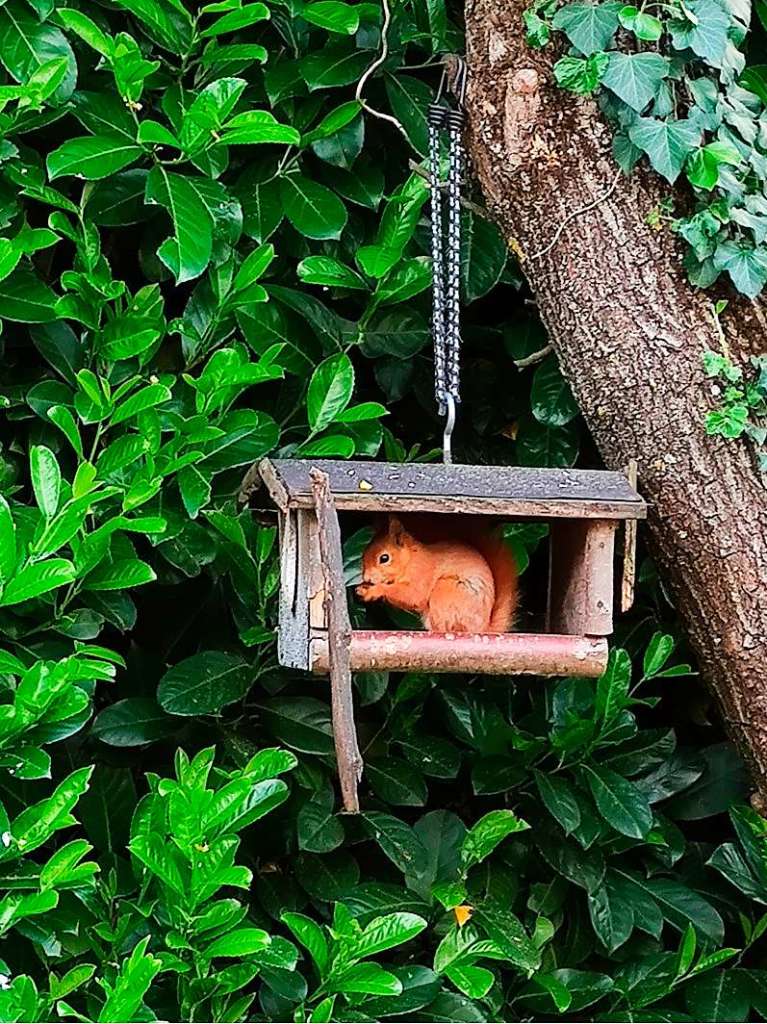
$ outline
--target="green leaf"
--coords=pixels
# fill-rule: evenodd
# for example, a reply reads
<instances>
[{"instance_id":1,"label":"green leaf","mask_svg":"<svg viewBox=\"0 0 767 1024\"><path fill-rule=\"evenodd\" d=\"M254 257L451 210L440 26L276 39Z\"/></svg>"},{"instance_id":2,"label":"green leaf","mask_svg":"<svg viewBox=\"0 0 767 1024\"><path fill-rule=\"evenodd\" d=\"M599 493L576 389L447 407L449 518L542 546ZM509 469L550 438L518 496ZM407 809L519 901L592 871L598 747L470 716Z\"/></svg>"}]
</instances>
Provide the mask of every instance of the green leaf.
<instances>
[{"instance_id":1,"label":"green leaf","mask_svg":"<svg viewBox=\"0 0 767 1024\"><path fill-rule=\"evenodd\" d=\"M427 928L427 920L412 913L400 912L374 918L354 941L352 946L354 958L365 958L396 947L409 941Z\"/></svg>"},{"instance_id":2,"label":"green leaf","mask_svg":"<svg viewBox=\"0 0 767 1024\"><path fill-rule=\"evenodd\" d=\"M662 670L675 647L675 641L673 636L659 632L655 632L648 643L643 660L643 677L649 679L654 677Z\"/></svg>"},{"instance_id":3,"label":"green leaf","mask_svg":"<svg viewBox=\"0 0 767 1024\"><path fill-rule=\"evenodd\" d=\"M131 747L146 744L172 735L177 726L172 718L165 714L155 701L147 698L136 697L121 700L107 707L96 717L91 730L91 736L110 746L119 747Z\"/></svg>"},{"instance_id":4,"label":"green leaf","mask_svg":"<svg viewBox=\"0 0 767 1024\"><path fill-rule=\"evenodd\" d=\"M556 62L553 68L555 79L561 87L580 95L588 95L596 89L606 70L608 63L607 54L599 53L588 58L564 57Z\"/></svg>"},{"instance_id":5,"label":"green leaf","mask_svg":"<svg viewBox=\"0 0 767 1024\"><path fill-rule=\"evenodd\" d=\"M622 5L610 2L594 4L577 2L568 4L558 10L552 20L553 28L564 31L570 41L585 57L609 49L619 25L618 15Z\"/></svg>"},{"instance_id":6,"label":"green leaf","mask_svg":"<svg viewBox=\"0 0 767 1024\"><path fill-rule=\"evenodd\" d=\"M539 422L550 427L558 427L567 424L578 415L579 410L568 384L561 373L556 356L550 355L538 366L534 374L530 397L532 413Z\"/></svg>"},{"instance_id":7,"label":"green leaf","mask_svg":"<svg viewBox=\"0 0 767 1024\"><path fill-rule=\"evenodd\" d=\"M270 18L269 8L264 3L251 3L237 9L227 12L200 33L200 38L210 38L233 32L236 32Z\"/></svg>"},{"instance_id":8,"label":"green leaf","mask_svg":"<svg viewBox=\"0 0 767 1024\"><path fill-rule=\"evenodd\" d=\"M622 649L611 651L607 668L598 681L595 705L595 715L607 725L616 719L628 702L628 698L631 680L631 661L626 651Z\"/></svg>"},{"instance_id":9,"label":"green leaf","mask_svg":"<svg viewBox=\"0 0 767 1024\"><path fill-rule=\"evenodd\" d=\"M193 183L193 179L168 171L164 167L156 166L150 171L146 185L145 201L149 204L160 204L168 210L173 224L174 236L163 243L158 250L158 255L175 276L177 284L196 278L203 273L211 259L213 240L213 222L207 207Z\"/></svg>"},{"instance_id":10,"label":"green leaf","mask_svg":"<svg viewBox=\"0 0 767 1024\"><path fill-rule=\"evenodd\" d=\"M734 1022L747 1021L752 1003L751 993L753 982L746 971L731 968L711 973L684 986L686 1006L693 1020L697 1016L713 1022Z\"/></svg>"},{"instance_id":11,"label":"green leaf","mask_svg":"<svg viewBox=\"0 0 767 1024\"><path fill-rule=\"evenodd\" d=\"M164 385L158 383L147 385L117 405L110 419L111 426L122 423L143 412L167 401L171 398L171 391Z\"/></svg>"},{"instance_id":12,"label":"green leaf","mask_svg":"<svg viewBox=\"0 0 767 1024\"><path fill-rule=\"evenodd\" d=\"M248 663L238 656L217 651L205 651L185 659L174 666L162 677L158 689L158 700L165 712L186 716L218 713L222 708L242 698L252 685L254 674Z\"/></svg>"},{"instance_id":13,"label":"green leaf","mask_svg":"<svg viewBox=\"0 0 767 1024\"><path fill-rule=\"evenodd\" d=\"M309 423L313 433L318 433L326 428L347 406L351 398L354 386L354 371L350 358L344 353L339 353L323 361L315 370L310 381L307 396L307 408Z\"/></svg>"},{"instance_id":14,"label":"green leaf","mask_svg":"<svg viewBox=\"0 0 767 1024\"><path fill-rule=\"evenodd\" d=\"M17 559L16 530L10 507L5 497L0 494L0 582L5 583L14 573Z\"/></svg>"},{"instance_id":15,"label":"green leaf","mask_svg":"<svg viewBox=\"0 0 767 1024\"><path fill-rule=\"evenodd\" d=\"M608 872L602 885L588 895L588 906L592 925L596 934L608 951L612 953L627 941L632 934L635 924L634 910L622 880L612 872Z\"/></svg>"},{"instance_id":16,"label":"green leaf","mask_svg":"<svg viewBox=\"0 0 767 1024\"><path fill-rule=\"evenodd\" d=\"M715 187L719 180L719 167L725 163L736 167L741 161L740 155L735 147L725 142L712 142L694 152L688 160L686 167L686 174L689 181L696 186L709 191Z\"/></svg>"},{"instance_id":17,"label":"green leaf","mask_svg":"<svg viewBox=\"0 0 767 1024\"><path fill-rule=\"evenodd\" d=\"M135 946L129 958L122 960L118 974L99 1013L98 1020L99 1024L117 1024L117 1022L136 1019L138 1010L142 1005L144 997L149 990L155 977L163 968L163 960L146 952L151 936L147 936Z\"/></svg>"},{"instance_id":18,"label":"green leaf","mask_svg":"<svg viewBox=\"0 0 767 1024\"><path fill-rule=\"evenodd\" d=\"M291 174L280 178L280 197L286 215L297 231L309 238L320 240L339 238L347 222L347 213L343 203L330 189L313 181L301 174Z\"/></svg>"},{"instance_id":19,"label":"green leaf","mask_svg":"<svg viewBox=\"0 0 767 1024\"><path fill-rule=\"evenodd\" d=\"M295 937L308 951L318 969L320 976L324 978L329 961L329 954L328 945L322 930L312 919L301 914L289 912L281 914L281 919L291 931Z\"/></svg>"},{"instance_id":20,"label":"green leaf","mask_svg":"<svg viewBox=\"0 0 767 1024\"><path fill-rule=\"evenodd\" d=\"M726 240L718 245L714 255L714 264L716 268L726 270L735 288L749 298L755 298L761 291L767 282L767 246L754 247L749 244ZM0 284L0 292L4 285Z\"/></svg>"},{"instance_id":21,"label":"green leaf","mask_svg":"<svg viewBox=\"0 0 767 1024\"><path fill-rule=\"evenodd\" d=\"M56 296L36 275L29 265L22 263L10 275L0 282L0 318L16 322L35 324L46 324L56 320L55 302Z\"/></svg>"},{"instance_id":22,"label":"green leaf","mask_svg":"<svg viewBox=\"0 0 767 1024\"><path fill-rule=\"evenodd\" d=\"M375 963L366 963L352 966L328 983L334 991L341 993L377 996L396 996L402 992L402 984L396 976Z\"/></svg>"},{"instance_id":23,"label":"green leaf","mask_svg":"<svg viewBox=\"0 0 767 1024\"><path fill-rule=\"evenodd\" d=\"M583 766L583 772L600 813L615 830L631 838L642 839L646 837L652 826L653 819L652 812L643 794L637 786L606 767Z\"/></svg>"},{"instance_id":24,"label":"green leaf","mask_svg":"<svg viewBox=\"0 0 767 1024\"><path fill-rule=\"evenodd\" d=\"M508 961L527 973L537 970L541 962L541 954L517 917L508 909L495 902L486 902L476 912L477 919L493 942L498 946Z\"/></svg>"},{"instance_id":25,"label":"green leaf","mask_svg":"<svg viewBox=\"0 0 767 1024\"><path fill-rule=\"evenodd\" d=\"M528 829L529 825L509 810L495 810L486 814L473 825L464 838L461 851L462 860L464 867L468 868L483 861L489 856L502 840L514 833Z\"/></svg>"},{"instance_id":26,"label":"green leaf","mask_svg":"<svg viewBox=\"0 0 767 1024\"><path fill-rule=\"evenodd\" d=\"M84 585L86 590L96 591L122 590L130 587L143 585L152 582L156 579L156 574L149 564L139 559L133 558L125 558L109 562L104 562L88 575Z\"/></svg>"},{"instance_id":27,"label":"green leaf","mask_svg":"<svg viewBox=\"0 0 767 1024\"><path fill-rule=\"evenodd\" d=\"M117 4L132 13L152 40L175 54L182 55L189 51L193 36L193 25L191 16L187 13L183 5L172 0L116 0Z\"/></svg>"},{"instance_id":28,"label":"green leaf","mask_svg":"<svg viewBox=\"0 0 767 1024\"><path fill-rule=\"evenodd\" d=\"M536 770L535 775L536 785L542 801L546 808L559 823L567 835L578 829L581 821L580 807L572 792L572 788L564 779L552 774L548 775Z\"/></svg>"},{"instance_id":29,"label":"green leaf","mask_svg":"<svg viewBox=\"0 0 767 1024\"><path fill-rule=\"evenodd\" d=\"M671 36L674 47L679 50L690 49L714 67L719 68L723 66L728 42L728 32L730 25L730 18L726 9L713 0L690 0L683 8L683 19L671 22Z\"/></svg>"},{"instance_id":30,"label":"green leaf","mask_svg":"<svg viewBox=\"0 0 767 1024\"><path fill-rule=\"evenodd\" d=\"M233 931L216 939L202 951L201 955L209 960L218 957L244 957L260 952L270 945L271 939L267 932L257 928L241 928Z\"/></svg>"},{"instance_id":31,"label":"green leaf","mask_svg":"<svg viewBox=\"0 0 767 1024\"><path fill-rule=\"evenodd\" d=\"M54 92L52 99L57 103L62 103L70 97L75 87L77 76L77 66L72 48L63 33L49 21L40 21L27 5L17 0L11 0L0 9L0 59L11 76L18 82L26 83L42 67L52 60L63 58L66 63L66 74Z\"/></svg>"},{"instance_id":32,"label":"green leaf","mask_svg":"<svg viewBox=\"0 0 767 1024\"><path fill-rule=\"evenodd\" d=\"M428 126L426 116L428 108L434 99L433 91L426 83L415 77L401 73L396 75L387 74L385 80L386 90L393 114L402 125L414 149L424 157L428 152Z\"/></svg>"},{"instance_id":33,"label":"green leaf","mask_svg":"<svg viewBox=\"0 0 767 1024\"><path fill-rule=\"evenodd\" d=\"M657 17L639 10L636 6L629 5L623 7L619 13L619 19L621 26L630 31L640 40L644 41L655 42L660 39L663 31L663 24Z\"/></svg>"},{"instance_id":34,"label":"green leaf","mask_svg":"<svg viewBox=\"0 0 767 1024\"><path fill-rule=\"evenodd\" d=\"M51 558L44 561L27 565L10 580L3 591L0 606L6 607L14 605L49 592L73 581L76 576L75 568L68 560L61 558Z\"/></svg>"},{"instance_id":35,"label":"green leaf","mask_svg":"<svg viewBox=\"0 0 767 1024\"><path fill-rule=\"evenodd\" d=\"M689 154L694 151L700 140L700 129L689 120L668 121L651 118L639 118L629 129L629 137L632 143L647 154L654 169L670 182L674 182L680 173Z\"/></svg>"},{"instance_id":36,"label":"green leaf","mask_svg":"<svg viewBox=\"0 0 767 1024\"><path fill-rule=\"evenodd\" d=\"M369 760L366 765L366 772L372 788L376 795L388 804L406 806L422 806L426 803L428 791L422 776L416 769L406 762L391 755L379 761Z\"/></svg>"},{"instance_id":37,"label":"green leaf","mask_svg":"<svg viewBox=\"0 0 767 1024\"><path fill-rule=\"evenodd\" d=\"M637 112L641 113L654 98L663 79L668 75L670 67L668 59L656 53L637 53L629 54L611 51L607 68L602 77L602 84Z\"/></svg>"},{"instance_id":38,"label":"green leaf","mask_svg":"<svg viewBox=\"0 0 767 1024\"><path fill-rule=\"evenodd\" d=\"M334 0L313 0L301 10L301 17L313 24L326 29L331 32L352 35L357 32L359 25L359 15L356 6Z\"/></svg>"},{"instance_id":39,"label":"green leaf","mask_svg":"<svg viewBox=\"0 0 767 1024\"><path fill-rule=\"evenodd\" d=\"M269 143L273 144L298 145L301 140L299 132L291 126L280 123L269 111L252 110L235 115L224 126L220 137L222 143L232 145Z\"/></svg>"},{"instance_id":40,"label":"green leaf","mask_svg":"<svg viewBox=\"0 0 767 1024\"><path fill-rule=\"evenodd\" d=\"M345 836L344 830L340 820L333 812L332 805L328 807L325 801L316 799L309 799L303 806L297 815L297 834L299 849L315 853L328 853L340 846Z\"/></svg>"},{"instance_id":41,"label":"green leaf","mask_svg":"<svg viewBox=\"0 0 767 1024\"><path fill-rule=\"evenodd\" d=\"M447 968L444 973L457 988L466 995L474 999L481 999L489 992L495 981L493 973L485 968L464 964L454 964Z\"/></svg>"},{"instance_id":42,"label":"green leaf","mask_svg":"<svg viewBox=\"0 0 767 1024\"><path fill-rule=\"evenodd\" d=\"M122 135L109 136L108 135L78 137L69 139L47 156L48 175L51 180L66 175L72 175L89 180L103 179L123 169L142 156L143 152L141 147L130 142Z\"/></svg>"},{"instance_id":43,"label":"green leaf","mask_svg":"<svg viewBox=\"0 0 767 1024\"><path fill-rule=\"evenodd\" d=\"M42 445L32 446L30 454L30 470L35 499L40 510L46 519L51 519L58 510L61 492L61 472L55 456L50 449Z\"/></svg>"},{"instance_id":44,"label":"green leaf","mask_svg":"<svg viewBox=\"0 0 767 1024\"><path fill-rule=\"evenodd\" d=\"M424 871L426 866L426 850L417 835L409 825L399 819L384 813L371 811L362 815L368 832L386 855L403 873L418 875Z\"/></svg>"},{"instance_id":45,"label":"green leaf","mask_svg":"<svg viewBox=\"0 0 767 1024\"><path fill-rule=\"evenodd\" d=\"M279 742L303 753L325 755L333 752L332 728L329 707L324 703L312 698L286 697L267 701L259 705L267 726Z\"/></svg>"},{"instance_id":46,"label":"green leaf","mask_svg":"<svg viewBox=\"0 0 767 1024\"><path fill-rule=\"evenodd\" d=\"M331 257L319 256L310 256L302 260L297 267L298 278L306 283L332 287L346 288L358 290L367 290L368 286L360 275L350 267Z\"/></svg>"}]
</instances>

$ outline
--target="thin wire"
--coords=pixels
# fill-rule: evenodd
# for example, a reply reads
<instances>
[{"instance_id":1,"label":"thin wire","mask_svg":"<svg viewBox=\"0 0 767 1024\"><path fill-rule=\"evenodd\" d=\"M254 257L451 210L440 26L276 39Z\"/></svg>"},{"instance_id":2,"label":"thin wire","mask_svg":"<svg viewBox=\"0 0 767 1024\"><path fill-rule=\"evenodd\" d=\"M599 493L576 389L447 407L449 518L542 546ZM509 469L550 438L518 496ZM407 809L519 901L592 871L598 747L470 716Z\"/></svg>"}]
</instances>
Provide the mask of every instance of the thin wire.
<instances>
[{"instance_id":1,"label":"thin wire","mask_svg":"<svg viewBox=\"0 0 767 1024\"><path fill-rule=\"evenodd\" d=\"M560 224L551 240L544 248L529 256L525 257L526 260L532 260L540 258L552 250L559 240L566 226L576 218L586 213L595 208L608 199L615 189L622 175L622 171L618 170L614 179L606 191L589 203L571 212Z\"/></svg>"},{"instance_id":2,"label":"thin wire","mask_svg":"<svg viewBox=\"0 0 767 1024\"><path fill-rule=\"evenodd\" d=\"M360 79L355 92L355 98L366 112L370 115L393 124L407 140L407 134L398 119L394 116L378 110L369 105L362 95L363 91L368 80L384 63L388 56L388 32L391 22L391 12L388 0L381 0L384 16L381 33L381 50L377 59L369 66Z\"/></svg>"}]
</instances>

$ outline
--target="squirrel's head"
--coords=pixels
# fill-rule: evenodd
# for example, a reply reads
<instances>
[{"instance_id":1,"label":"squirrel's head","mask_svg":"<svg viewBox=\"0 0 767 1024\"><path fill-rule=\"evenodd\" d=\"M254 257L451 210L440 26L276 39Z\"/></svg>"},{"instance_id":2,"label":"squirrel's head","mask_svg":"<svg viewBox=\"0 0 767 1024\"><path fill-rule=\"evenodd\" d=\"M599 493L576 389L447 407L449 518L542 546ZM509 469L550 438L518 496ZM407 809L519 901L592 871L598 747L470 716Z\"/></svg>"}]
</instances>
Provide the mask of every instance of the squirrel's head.
<instances>
[{"instance_id":1,"label":"squirrel's head","mask_svg":"<svg viewBox=\"0 0 767 1024\"><path fill-rule=\"evenodd\" d=\"M362 562L362 583L355 589L358 596L367 601L385 598L387 586L402 582L407 578L410 561L418 543L406 529L399 518L390 515L386 530L374 537L364 552Z\"/></svg>"}]
</instances>

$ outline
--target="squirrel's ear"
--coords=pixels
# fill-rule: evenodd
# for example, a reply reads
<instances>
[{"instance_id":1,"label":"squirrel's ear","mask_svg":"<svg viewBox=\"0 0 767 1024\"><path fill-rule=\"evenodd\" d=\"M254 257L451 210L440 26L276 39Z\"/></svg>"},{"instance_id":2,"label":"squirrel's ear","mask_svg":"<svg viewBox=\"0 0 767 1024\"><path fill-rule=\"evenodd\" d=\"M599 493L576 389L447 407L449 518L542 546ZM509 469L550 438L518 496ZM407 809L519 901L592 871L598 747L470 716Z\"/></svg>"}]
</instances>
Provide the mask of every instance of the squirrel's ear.
<instances>
[{"instance_id":1,"label":"squirrel's ear","mask_svg":"<svg viewBox=\"0 0 767 1024\"><path fill-rule=\"evenodd\" d=\"M389 535L398 546L403 546L406 539L409 535L401 520L396 516L393 515L389 517Z\"/></svg>"}]
</instances>

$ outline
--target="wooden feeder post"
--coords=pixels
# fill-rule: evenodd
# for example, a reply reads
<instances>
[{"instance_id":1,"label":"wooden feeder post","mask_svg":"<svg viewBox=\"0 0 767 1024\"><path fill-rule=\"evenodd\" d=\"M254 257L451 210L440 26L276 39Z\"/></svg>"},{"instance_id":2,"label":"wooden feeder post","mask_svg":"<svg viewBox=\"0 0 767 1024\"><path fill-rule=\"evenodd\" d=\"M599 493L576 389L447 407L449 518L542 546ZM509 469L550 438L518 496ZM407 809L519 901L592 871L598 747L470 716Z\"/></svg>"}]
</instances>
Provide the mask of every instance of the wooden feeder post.
<instances>
[{"instance_id":1,"label":"wooden feeder post","mask_svg":"<svg viewBox=\"0 0 767 1024\"><path fill-rule=\"evenodd\" d=\"M359 813L358 786L363 770L363 761L358 745L354 715L350 647L352 636L344 579L341 536L338 518L327 474L318 469L312 469L310 474L317 518L319 547L324 578L324 610L327 628L328 670L330 674L333 732L344 810L349 813Z\"/></svg>"}]
</instances>

